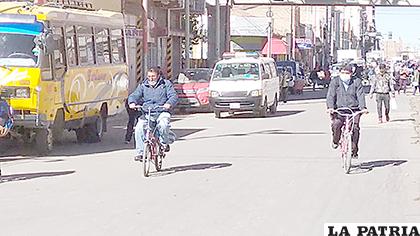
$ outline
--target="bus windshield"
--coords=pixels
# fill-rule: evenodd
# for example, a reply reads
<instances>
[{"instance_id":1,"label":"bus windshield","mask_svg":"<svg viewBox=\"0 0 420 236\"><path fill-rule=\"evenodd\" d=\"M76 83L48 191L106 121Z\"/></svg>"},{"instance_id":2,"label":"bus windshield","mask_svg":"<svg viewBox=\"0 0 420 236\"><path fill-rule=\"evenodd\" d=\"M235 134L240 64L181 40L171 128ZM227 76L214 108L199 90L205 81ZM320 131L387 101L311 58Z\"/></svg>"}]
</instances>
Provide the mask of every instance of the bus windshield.
<instances>
[{"instance_id":1,"label":"bus windshield","mask_svg":"<svg viewBox=\"0 0 420 236\"><path fill-rule=\"evenodd\" d=\"M34 35L19 34L9 33L0 33L0 66L12 66L33 67L38 64L39 53L39 49L34 41L36 36Z\"/></svg>"},{"instance_id":2,"label":"bus windshield","mask_svg":"<svg viewBox=\"0 0 420 236\"><path fill-rule=\"evenodd\" d=\"M256 63L228 63L224 64L223 63L216 65L214 72L213 80L258 80L259 78L259 65Z\"/></svg>"}]
</instances>

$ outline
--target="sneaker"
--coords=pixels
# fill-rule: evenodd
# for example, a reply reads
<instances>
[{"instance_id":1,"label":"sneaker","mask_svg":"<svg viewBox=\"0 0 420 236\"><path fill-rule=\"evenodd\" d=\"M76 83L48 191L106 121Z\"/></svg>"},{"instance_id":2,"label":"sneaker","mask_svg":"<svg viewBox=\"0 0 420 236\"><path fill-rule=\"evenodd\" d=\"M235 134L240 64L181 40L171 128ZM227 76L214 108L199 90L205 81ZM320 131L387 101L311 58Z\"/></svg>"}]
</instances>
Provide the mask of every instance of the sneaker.
<instances>
[{"instance_id":1,"label":"sneaker","mask_svg":"<svg viewBox=\"0 0 420 236\"><path fill-rule=\"evenodd\" d=\"M134 157L134 161L137 161L142 162L143 158L141 154L139 155L137 155Z\"/></svg>"},{"instance_id":2,"label":"sneaker","mask_svg":"<svg viewBox=\"0 0 420 236\"><path fill-rule=\"evenodd\" d=\"M332 148L335 149L337 149L339 145L333 142L332 144Z\"/></svg>"},{"instance_id":3,"label":"sneaker","mask_svg":"<svg viewBox=\"0 0 420 236\"><path fill-rule=\"evenodd\" d=\"M389 115L386 115L386 122L389 122L390 120L390 119Z\"/></svg>"},{"instance_id":4,"label":"sneaker","mask_svg":"<svg viewBox=\"0 0 420 236\"><path fill-rule=\"evenodd\" d=\"M379 124L383 123L383 122L382 118L379 118L378 121Z\"/></svg>"},{"instance_id":5,"label":"sneaker","mask_svg":"<svg viewBox=\"0 0 420 236\"><path fill-rule=\"evenodd\" d=\"M354 154L353 153L351 158L354 159L358 159L359 157L357 153Z\"/></svg>"},{"instance_id":6,"label":"sneaker","mask_svg":"<svg viewBox=\"0 0 420 236\"><path fill-rule=\"evenodd\" d=\"M168 144L167 143L164 147L164 152L169 152L170 150L170 145Z\"/></svg>"}]
</instances>

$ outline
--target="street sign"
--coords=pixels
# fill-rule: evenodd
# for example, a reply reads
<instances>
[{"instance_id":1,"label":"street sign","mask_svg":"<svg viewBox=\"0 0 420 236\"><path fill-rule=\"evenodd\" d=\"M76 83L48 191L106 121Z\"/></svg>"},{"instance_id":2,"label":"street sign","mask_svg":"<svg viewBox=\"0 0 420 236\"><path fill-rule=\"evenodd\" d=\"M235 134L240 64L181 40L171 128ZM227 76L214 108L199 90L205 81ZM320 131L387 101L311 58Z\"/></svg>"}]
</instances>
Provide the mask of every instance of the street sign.
<instances>
[{"instance_id":1,"label":"street sign","mask_svg":"<svg viewBox=\"0 0 420 236\"><path fill-rule=\"evenodd\" d=\"M128 27L125 29L125 33L127 38L131 38L142 39L143 37L143 30L141 29L136 28L132 27Z\"/></svg>"},{"instance_id":2,"label":"street sign","mask_svg":"<svg viewBox=\"0 0 420 236\"><path fill-rule=\"evenodd\" d=\"M420 7L420 0L233 0L233 5L294 5L298 5L321 6L373 6L371 5L380 6L387 6L408 7L406 6Z\"/></svg>"},{"instance_id":3,"label":"street sign","mask_svg":"<svg viewBox=\"0 0 420 236\"><path fill-rule=\"evenodd\" d=\"M313 48L312 41L311 39L307 38L297 38L295 39L296 47L298 47L300 49L311 49Z\"/></svg>"}]
</instances>

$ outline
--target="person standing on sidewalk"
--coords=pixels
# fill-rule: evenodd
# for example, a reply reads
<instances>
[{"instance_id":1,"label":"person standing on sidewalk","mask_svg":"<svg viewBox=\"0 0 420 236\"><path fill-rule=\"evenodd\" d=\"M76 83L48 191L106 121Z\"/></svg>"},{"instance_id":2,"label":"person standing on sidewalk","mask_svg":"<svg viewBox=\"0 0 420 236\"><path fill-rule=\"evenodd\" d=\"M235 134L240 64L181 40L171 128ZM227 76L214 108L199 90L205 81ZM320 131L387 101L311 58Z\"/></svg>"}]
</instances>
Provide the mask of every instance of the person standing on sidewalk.
<instances>
[{"instance_id":1,"label":"person standing on sidewalk","mask_svg":"<svg viewBox=\"0 0 420 236\"><path fill-rule=\"evenodd\" d=\"M373 98L373 93L376 93L376 98L378 117L378 122L381 123L383 122L382 117L382 107L384 104L385 110L385 117L387 122L391 119L389 118L390 106L390 93L395 98L395 93L392 76L386 71L386 65L382 63L379 67L379 73L376 75L370 90L370 98Z\"/></svg>"},{"instance_id":2,"label":"person standing on sidewalk","mask_svg":"<svg viewBox=\"0 0 420 236\"><path fill-rule=\"evenodd\" d=\"M414 95L416 95L416 91L419 90L420 93L420 65L418 65L416 70L414 72L413 83L412 81L414 89L413 94Z\"/></svg>"}]
</instances>

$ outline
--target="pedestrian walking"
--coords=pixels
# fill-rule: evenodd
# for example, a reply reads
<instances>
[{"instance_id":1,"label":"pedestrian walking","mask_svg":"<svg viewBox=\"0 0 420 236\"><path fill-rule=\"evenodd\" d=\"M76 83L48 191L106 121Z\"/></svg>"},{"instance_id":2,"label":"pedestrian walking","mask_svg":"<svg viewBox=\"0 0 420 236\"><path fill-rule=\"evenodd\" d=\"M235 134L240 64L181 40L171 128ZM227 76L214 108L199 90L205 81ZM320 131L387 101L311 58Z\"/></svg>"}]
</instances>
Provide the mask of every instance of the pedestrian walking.
<instances>
[{"instance_id":1,"label":"pedestrian walking","mask_svg":"<svg viewBox=\"0 0 420 236\"><path fill-rule=\"evenodd\" d=\"M385 106L385 118L387 122L390 120L389 114L390 110L390 96L395 97L395 93L392 76L387 72L385 63L379 66L379 73L376 75L370 90L370 98L373 98L373 93L376 93L376 98L378 118L378 122L381 123L383 122L382 118L383 116L382 107Z\"/></svg>"},{"instance_id":2,"label":"pedestrian walking","mask_svg":"<svg viewBox=\"0 0 420 236\"><path fill-rule=\"evenodd\" d=\"M310 72L309 79L312 83L313 89L314 92L316 87L316 86L319 80L318 73L316 73L320 70L318 69L314 69Z\"/></svg>"},{"instance_id":3,"label":"pedestrian walking","mask_svg":"<svg viewBox=\"0 0 420 236\"><path fill-rule=\"evenodd\" d=\"M282 77L280 81L281 81L280 86L280 101L284 102L282 103L287 103L288 85L289 80L291 80L291 74L287 72L286 71L284 68L281 68L280 71L280 76Z\"/></svg>"},{"instance_id":4,"label":"pedestrian walking","mask_svg":"<svg viewBox=\"0 0 420 236\"><path fill-rule=\"evenodd\" d=\"M403 90L404 94L406 93L407 83L408 80L410 75L408 70L409 69L405 67L401 70L400 74L398 90L398 94L400 94L400 90Z\"/></svg>"},{"instance_id":5,"label":"pedestrian walking","mask_svg":"<svg viewBox=\"0 0 420 236\"><path fill-rule=\"evenodd\" d=\"M420 93L420 65L418 65L416 70L414 72L413 82L412 82L414 90L413 93L413 95L416 95L416 92L418 89Z\"/></svg>"}]
</instances>

